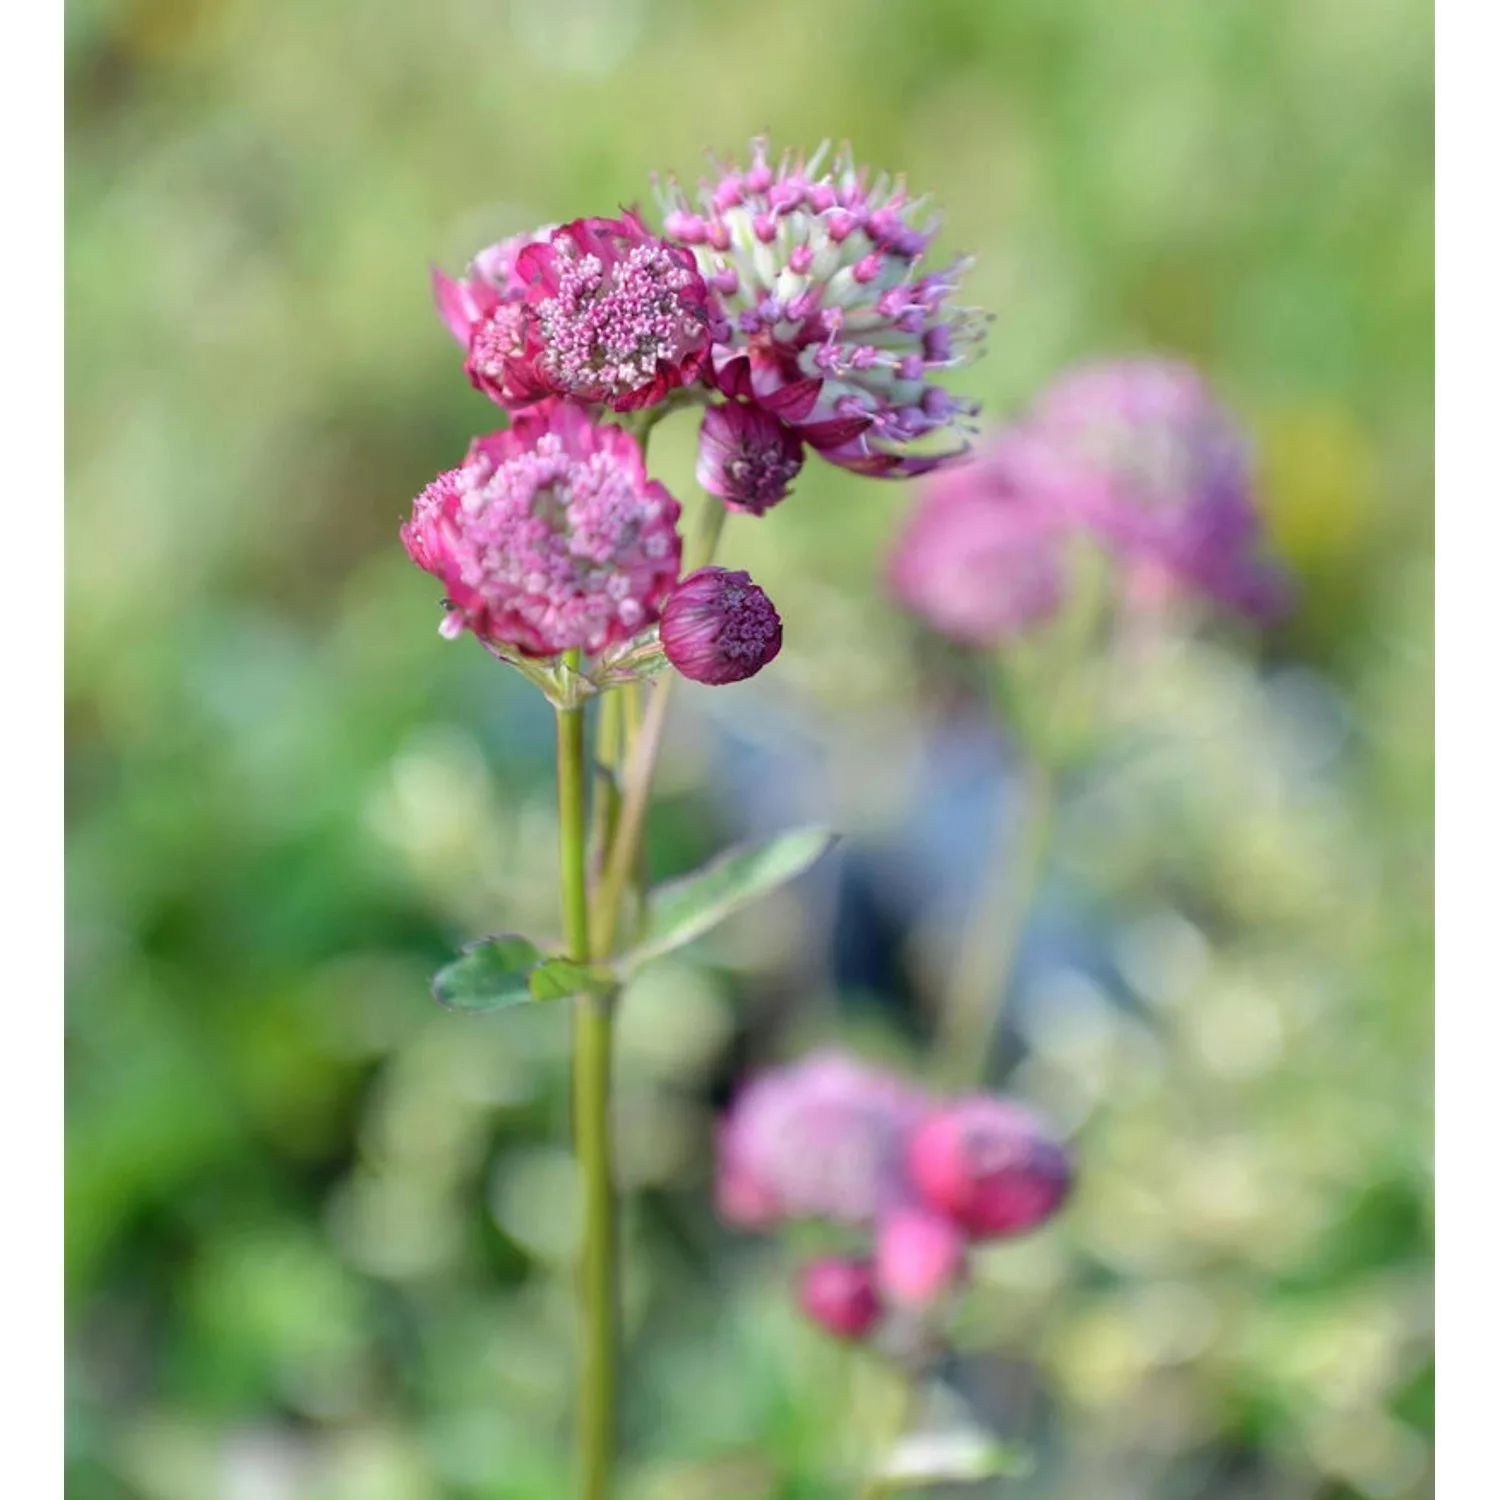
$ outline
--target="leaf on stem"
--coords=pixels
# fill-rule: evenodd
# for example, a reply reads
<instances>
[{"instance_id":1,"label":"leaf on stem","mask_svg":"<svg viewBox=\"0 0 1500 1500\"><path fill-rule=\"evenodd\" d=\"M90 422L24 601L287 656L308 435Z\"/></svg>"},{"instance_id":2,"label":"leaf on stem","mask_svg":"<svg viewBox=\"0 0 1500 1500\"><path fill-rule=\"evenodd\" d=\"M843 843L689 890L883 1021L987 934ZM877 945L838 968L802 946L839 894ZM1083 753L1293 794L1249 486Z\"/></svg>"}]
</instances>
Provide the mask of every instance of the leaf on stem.
<instances>
[{"instance_id":1,"label":"leaf on stem","mask_svg":"<svg viewBox=\"0 0 1500 1500\"><path fill-rule=\"evenodd\" d=\"M565 958L552 958L544 961L532 970L529 977L529 987L532 999L539 1001L563 999L586 995L602 999L607 998L619 988L619 979L606 968L581 964Z\"/></svg>"},{"instance_id":2,"label":"leaf on stem","mask_svg":"<svg viewBox=\"0 0 1500 1500\"><path fill-rule=\"evenodd\" d=\"M485 1013L535 1001L563 999L579 995L607 996L617 985L616 978L606 970L583 965L564 958L547 958L527 939L512 933L482 939L465 947L459 957L436 973L431 986L434 997L446 1008L467 1013Z\"/></svg>"},{"instance_id":3,"label":"leaf on stem","mask_svg":"<svg viewBox=\"0 0 1500 1500\"><path fill-rule=\"evenodd\" d=\"M758 845L731 849L691 874L658 887L649 897L647 929L641 943L622 961L627 970L635 970L649 960L680 948L708 931L739 910L804 872L836 842L838 835L825 828L815 826L790 831Z\"/></svg>"}]
</instances>

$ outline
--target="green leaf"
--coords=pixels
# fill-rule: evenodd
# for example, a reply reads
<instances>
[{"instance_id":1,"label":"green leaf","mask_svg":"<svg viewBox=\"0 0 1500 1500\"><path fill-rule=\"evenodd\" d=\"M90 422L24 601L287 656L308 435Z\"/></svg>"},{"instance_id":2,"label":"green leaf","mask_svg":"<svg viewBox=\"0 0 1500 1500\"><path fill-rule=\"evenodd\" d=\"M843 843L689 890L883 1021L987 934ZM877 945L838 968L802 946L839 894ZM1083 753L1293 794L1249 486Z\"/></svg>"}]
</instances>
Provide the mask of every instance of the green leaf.
<instances>
[{"instance_id":1,"label":"green leaf","mask_svg":"<svg viewBox=\"0 0 1500 1500\"><path fill-rule=\"evenodd\" d=\"M472 1013L483 1013L531 1001L533 996L529 983L532 972L542 960L541 952L528 940L516 935L502 935L482 939L465 947L458 958L437 972L432 981L432 993L439 1003L450 1009Z\"/></svg>"},{"instance_id":2,"label":"green leaf","mask_svg":"<svg viewBox=\"0 0 1500 1500\"><path fill-rule=\"evenodd\" d=\"M649 897L647 930L642 941L624 961L632 971L651 959L680 948L715 927L727 917L805 871L837 841L837 835L824 827L809 827L782 834L762 844L727 851L693 873L657 888Z\"/></svg>"},{"instance_id":3,"label":"green leaf","mask_svg":"<svg viewBox=\"0 0 1500 1500\"><path fill-rule=\"evenodd\" d=\"M526 938L508 934L483 939L467 946L460 957L440 970L431 983L434 997L447 1008L470 1013L483 1013L531 1002L564 999L582 995L605 997L618 988L619 980L609 969L580 964L564 957L546 957Z\"/></svg>"},{"instance_id":4,"label":"green leaf","mask_svg":"<svg viewBox=\"0 0 1500 1500\"><path fill-rule=\"evenodd\" d=\"M529 981L530 997L538 1001L564 999L584 995L607 999L619 986L619 979L607 969L581 964L565 958L552 958L544 961L531 971Z\"/></svg>"}]
</instances>

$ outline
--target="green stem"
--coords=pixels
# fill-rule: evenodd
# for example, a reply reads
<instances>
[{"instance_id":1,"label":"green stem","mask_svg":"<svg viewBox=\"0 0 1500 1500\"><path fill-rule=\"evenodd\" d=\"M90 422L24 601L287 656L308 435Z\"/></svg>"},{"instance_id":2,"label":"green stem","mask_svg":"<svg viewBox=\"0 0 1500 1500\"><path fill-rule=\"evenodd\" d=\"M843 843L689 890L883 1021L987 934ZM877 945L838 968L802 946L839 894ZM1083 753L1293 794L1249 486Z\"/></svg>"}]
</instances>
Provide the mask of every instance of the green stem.
<instances>
[{"instance_id":1,"label":"green stem","mask_svg":"<svg viewBox=\"0 0 1500 1500\"><path fill-rule=\"evenodd\" d=\"M1049 766L1029 754L1024 767L1018 818L997 842L981 900L970 913L941 1016L938 1043L939 1069L949 1083L961 1088L980 1082L1003 1015L1018 948L1038 888L1057 800L1055 774Z\"/></svg>"},{"instance_id":2,"label":"green stem","mask_svg":"<svg viewBox=\"0 0 1500 1500\"><path fill-rule=\"evenodd\" d=\"M675 673L664 673L655 686L633 742L615 834L597 891L595 907L594 955L597 959L612 956L619 937L625 893L639 869L646 818ZM714 497L707 497L698 533L684 566L684 575L710 563L717 548L727 515L725 507Z\"/></svg>"},{"instance_id":3,"label":"green stem","mask_svg":"<svg viewBox=\"0 0 1500 1500\"><path fill-rule=\"evenodd\" d=\"M577 1423L580 1497L584 1500L605 1500L610 1493L615 1440L617 1290L615 1259L615 1211L609 1127L613 1000L581 996L576 1002L574 1057L574 1115L575 1151L583 1183L584 1213L582 1253L579 1273L582 1314L582 1354L579 1372Z\"/></svg>"},{"instance_id":4,"label":"green stem","mask_svg":"<svg viewBox=\"0 0 1500 1500\"><path fill-rule=\"evenodd\" d=\"M573 1068L574 1149L584 1189L583 1238L580 1272L581 1340L577 1415L580 1500L604 1500L609 1494L614 1453L615 1343L614 1210L609 1129L611 1001L582 997L576 999ZM557 771L562 910L565 941L570 958L586 963L591 951L587 882L586 765L583 708L557 711ZM578 652L566 653L567 664L577 670Z\"/></svg>"},{"instance_id":5,"label":"green stem","mask_svg":"<svg viewBox=\"0 0 1500 1500\"><path fill-rule=\"evenodd\" d=\"M621 775L626 753L625 718L622 699L628 688L613 688L599 695L595 724L594 751L594 790L590 838L590 868L594 879L598 879L613 840L618 820Z\"/></svg>"}]
</instances>

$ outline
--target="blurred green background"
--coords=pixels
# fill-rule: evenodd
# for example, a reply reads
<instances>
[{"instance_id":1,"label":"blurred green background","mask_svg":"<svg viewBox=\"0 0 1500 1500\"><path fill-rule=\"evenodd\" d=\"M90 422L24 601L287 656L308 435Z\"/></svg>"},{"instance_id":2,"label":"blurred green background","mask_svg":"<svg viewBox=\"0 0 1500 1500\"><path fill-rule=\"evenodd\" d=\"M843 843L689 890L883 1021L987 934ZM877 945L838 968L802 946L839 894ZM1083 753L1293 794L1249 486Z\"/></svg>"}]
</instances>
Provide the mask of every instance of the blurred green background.
<instances>
[{"instance_id":1,"label":"blurred green background","mask_svg":"<svg viewBox=\"0 0 1500 1500\"><path fill-rule=\"evenodd\" d=\"M1035 1239L984 1255L963 1312L973 1385L1037 1465L1002 1493L1073 1500L1414 1498L1431 1491L1430 1251L1432 210L1431 11L1412 0L775 0L754 6L660 0L317 0L72 0L67 12L69 1495L75 1500L521 1500L566 1494L571 1207L560 1009L477 1022L436 1012L425 976L457 944L488 930L554 928L548 711L476 647L440 641L436 595L395 538L413 494L494 420L430 308L427 274L507 232L649 198L652 170L696 180L704 148L735 154L758 129L793 147L842 138L943 206L943 251L979 254L966 299L995 313L987 357L959 382L999 419L1073 359L1161 348L1199 361L1256 437L1272 534L1301 588L1300 610L1265 640L1214 633L1179 642L1110 698L1123 754L1066 806L1049 884L1076 934L1029 963L1008 1082L1076 1136L1084 1181L1070 1212ZM848 1494L839 1466L870 1439L860 1372L788 1311L788 1250L720 1230L709 1199L712 1113L742 1069L831 1037L915 1065L943 958L943 914L852 898L831 872L649 973L625 1006L619 1083L629 1262L628 1494L647 1500ZM966 671L883 603L878 570L909 494L814 465L771 518L733 521L724 553L769 588L788 625L777 667L743 690L683 692L651 859L670 874L743 828L827 816L850 833L846 871L878 870L915 837L960 872L928 818L956 728L974 725ZM679 416L658 433L653 463L688 498L694 423ZM988 807L983 755L957 780Z\"/></svg>"}]
</instances>

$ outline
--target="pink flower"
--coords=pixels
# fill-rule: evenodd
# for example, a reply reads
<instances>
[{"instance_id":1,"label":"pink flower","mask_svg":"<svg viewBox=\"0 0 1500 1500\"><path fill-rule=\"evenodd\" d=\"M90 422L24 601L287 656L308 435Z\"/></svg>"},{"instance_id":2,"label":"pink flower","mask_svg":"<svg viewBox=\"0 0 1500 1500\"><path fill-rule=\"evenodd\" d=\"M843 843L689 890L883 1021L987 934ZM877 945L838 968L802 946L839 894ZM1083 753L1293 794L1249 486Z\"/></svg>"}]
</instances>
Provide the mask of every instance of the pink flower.
<instances>
[{"instance_id":1,"label":"pink flower","mask_svg":"<svg viewBox=\"0 0 1500 1500\"><path fill-rule=\"evenodd\" d=\"M768 141L754 140L750 168L720 167L702 186L696 208L673 182L661 193L667 235L690 248L707 283L718 295L732 325L713 347L713 375L721 391L764 406L831 462L872 475L911 475L936 467L955 455L911 452L918 439L950 429L975 408L954 398L930 378L967 360L983 331L976 314L949 305L966 262L933 272L918 271L937 226L899 180L870 182L845 148L821 171L826 145L807 161L785 157L774 170L767 161Z\"/></svg>"},{"instance_id":2,"label":"pink flower","mask_svg":"<svg viewBox=\"0 0 1500 1500\"><path fill-rule=\"evenodd\" d=\"M1117 550L1138 583L1176 581L1178 587L1201 592L1254 618L1271 618L1290 602L1285 576L1263 558L1263 526L1255 503L1248 451L1242 435L1197 371L1182 362L1144 358L1085 366L1064 377L1040 397L1027 424L1030 431L1076 472L1073 493L1076 517Z\"/></svg>"},{"instance_id":3,"label":"pink flower","mask_svg":"<svg viewBox=\"0 0 1500 1500\"><path fill-rule=\"evenodd\" d=\"M939 1108L923 1121L910 1138L905 1165L921 1197L976 1239L1018 1235L1038 1225L1057 1211L1071 1186L1071 1167L1065 1150L1047 1135L1031 1113L1011 1102L989 1096L973 1096Z\"/></svg>"},{"instance_id":4,"label":"pink flower","mask_svg":"<svg viewBox=\"0 0 1500 1500\"><path fill-rule=\"evenodd\" d=\"M516 415L511 429L475 440L462 466L441 475L419 495L401 537L415 563L441 580L448 596L443 633L451 637L468 628L488 644L544 657L575 647L591 654L631 638L654 621L680 570L679 505L660 484L647 478L637 441L618 427L594 425L578 407L556 401Z\"/></svg>"},{"instance_id":5,"label":"pink flower","mask_svg":"<svg viewBox=\"0 0 1500 1500\"><path fill-rule=\"evenodd\" d=\"M904 605L938 631L960 642L985 647L1006 641L1053 615L1064 597L1066 518L1045 450L1013 436L990 447L976 459L936 474L923 486L891 555L887 581Z\"/></svg>"},{"instance_id":6,"label":"pink flower","mask_svg":"<svg viewBox=\"0 0 1500 1500\"><path fill-rule=\"evenodd\" d=\"M625 412L654 404L673 389L696 380L707 363L712 339L721 329L722 317L689 253L651 234L636 214L627 210L621 219L581 219L555 229L547 240L524 246L516 257L515 274L525 285L526 327L514 337L526 351L523 361L553 393Z\"/></svg>"},{"instance_id":7,"label":"pink flower","mask_svg":"<svg viewBox=\"0 0 1500 1500\"><path fill-rule=\"evenodd\" d=\"M463 276L455 280L434 268L431 275L434 297L441 318L459 344L467 350L477 326L502 302L519 302L525 299L526 284L516 273L516 261L522 249L533 243L546 240L554 226L545 226L537 230L521 233L489 247L475 256Z\"/></svg>"},{"instance_id":8,"label":"pink flower","mask_svg":"<svg viewBox=\"0 0 1500 1500\"><path fill-rule=\"evenodd\" d=\"M881 1293L893 1304L909 1306L927 1304L958 1281L964 1269L965 1237L961 1230L941 1214L918 1207L901 1207L884 1216L878 1225L876 1240L876 1282Z\"/></svg>"},{"instance_id":9,"label":"pink flower","mask_svg":"<svg viewBox=\"0 0 1500 1500\"><path fill-rule=\"evenodd\" d=\"M718 1197L720 1208L731 1221L759 1228L782 1219L817 1218L853 1224L872 1223L882 1211L906 1201L905 1154L907 1136L926 1109L924 1097L904 1084L835 1053L820 1053L752 1080L739 1094L719 1130Z\"/></svg>"},{"instance_id":10,"label":"pink flower","mask_svg":"<svg viewBox=\"0 0 1500 1500\"><path fill-rule=\"evenodd\" d=\"M798 1302L806 1316L837 1337L853 1341L863 1338L880 1318L881 1309L869 1261L827 1257L810 1262L799 1275Z\"/></svg>"},{"instance_id":11,"label":"pink flower","mask_svg":"<svg viewBox=\"0 0 1500 1500\"><path fill-rule=\"evenodd\" d=\"M744 571L731 572L719 567L705 567L684 578L672 591L661 611L660 642L666 657L685 677L707 684L722 685L743 680L755 674L778 654L782 643L781 620L769 598Z\"/></svg>"},{"instance_id":12,"label":"pink flower","mask_svg":"<svg viewBox=\"0 0 1500 1500\"><path fill-rule=\"evenodd\" d=\"M514 236L484 250L472 261L464 276L455 281L434 268L432 282L438 311L449 330L466 351L465 369L473 386L501 405L512 409L537 402L551 393L549 384L537 371L530 337L531 317L526 305L527 283L518 272L518 259L526 247L545 242L552 231L551 226Z\"/></svg>"},{"instance_id":13,"label":"pink flower","mask_svg":"<svg viewBox=\"0 0 1500 1500\"><path fill-rule=\"evenodd\" d=\"M730 510L759 516L785 497L803 462L803 443L794 432L763 408L733 401L710 407L704 414L700 430L696 478L707 493L721 497Z\"/></svg>"}]
</instances>

